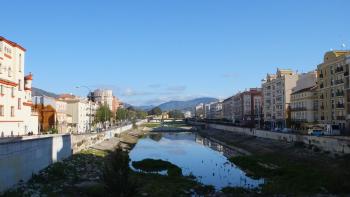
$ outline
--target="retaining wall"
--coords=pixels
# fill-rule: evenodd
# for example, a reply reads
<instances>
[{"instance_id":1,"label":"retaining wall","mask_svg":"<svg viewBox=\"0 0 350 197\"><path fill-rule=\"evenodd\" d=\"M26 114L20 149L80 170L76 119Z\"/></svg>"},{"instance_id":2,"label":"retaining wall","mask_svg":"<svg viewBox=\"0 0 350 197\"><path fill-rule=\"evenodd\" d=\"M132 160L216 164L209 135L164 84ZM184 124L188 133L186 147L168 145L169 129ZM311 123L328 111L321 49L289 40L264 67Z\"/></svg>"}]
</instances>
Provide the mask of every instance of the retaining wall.
<instances>
[{"instance_id":1,"label":"retaining wall","mask_svg":"<svg viewBox=\"0 0 350 197\"><path fill-rule=\"evenodd\" d=\"M101 142L125 131L132 129L132 125L128 125L116 128L99 133L92 134L70 135L71 134L63 135L34 136L18 138L12 141L8 140L0 143L0 193L10 188L16 184L21 180L25 181L29 180L32 176L53 163L69 157L74 153L76 153L93 145ZM144 124L145 120L137 122L137 125Z\"/></svg>"},{"instance_id":2,"label":"retaining wall","mask_svg":"<svg viewBox=\"0 0 350 197\"><path fill-rule=\"evenodd\" d=\"M320 137L314 136L303 135L284 133L274 132L263 130L258 130L247 128L237 127L225 125L215 124L207 124L208 129L209 128L228 131L240 133L245 135L249 135L258 137L265 138L282 141L287 142L302 142L309 145L313 145L321 149L321 150L339 154L350 154L350 141L347 137L324 136Z\"/></svg>"},{"instance_id":3,"label":"retaining wall","mask_svg":"<svg viewBox=\"0 0 350 197\"><path fill-rule=\"evenodd\" d=\"M49 165L57 161L61 160L70 156L72 152L71 151L71 135L57 135L55 136L32 139L3 143L0 144L0 192L5 190L9 188L17 183L21 180L25 181L29 180L32 176L34 174L45 168Z\"/></svg>"}]
</instances>

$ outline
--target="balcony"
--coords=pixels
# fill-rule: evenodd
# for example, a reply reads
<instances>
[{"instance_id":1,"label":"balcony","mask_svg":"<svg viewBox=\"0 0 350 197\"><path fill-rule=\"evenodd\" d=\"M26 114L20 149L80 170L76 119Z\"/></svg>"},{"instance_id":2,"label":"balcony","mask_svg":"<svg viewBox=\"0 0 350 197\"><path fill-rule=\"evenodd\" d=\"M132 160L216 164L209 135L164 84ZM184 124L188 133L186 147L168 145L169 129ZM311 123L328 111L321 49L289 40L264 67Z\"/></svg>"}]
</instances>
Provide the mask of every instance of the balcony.
<instances>
[{"instance_id":1,"label":"balcony","mask_svg":"<svg viewBox=\"0 0 350 197\"><path fill-rule=\"evenodd\" d=\"M343 67L338 67L335 69L335 73L343 72L344 71Z\"/></svg>"},{"instance_id":2,"label":"balcony","mask_svg":"<svg viewBox=\"0 0 350 197\"><path fill-rule=\"evenodd\" d=\"M344 104L340 103L339 102L336 106L337 109L343 109L344 108Z\"/></svg>"},{"instance_id":3,"label":"balcony","mask_svg":"<svg viewBox=\"0 0 350 197\"><path fill-rule=\"evenodd\" d=\"M307 110L306 107L294 107L296 108L292 108L291 111L306 111Z\"/></svg>"},{"instance_id":4,"label":"balcony","mask_svg":"<svg viewBox=\"0 0 350 197\"><path fill-rule=\"evenodd\" d=\"M339 91L335 93L337 94L336 95L337 97L344 96L344 92L343 91Z\"/></svg>"},{"instance_id":5,"label":"balcony","mask_svg":"<svg viewBox=\"0 0 350 197\"><path fill-rule=\"evenodd\" d=\"M339 120L345 120L345 116L337 116L336 119Z\"/></svg>"},{"instance_id":6,"label":"balcony","mask_svg":"<svg viewBox=\"0 0 350 197\"><path fill-rule=\"evenodd\" d=\"M338 80L335 80L335 85L343 84L344 82L344 80L342 79Z\"/></svg>"}]
</instances>

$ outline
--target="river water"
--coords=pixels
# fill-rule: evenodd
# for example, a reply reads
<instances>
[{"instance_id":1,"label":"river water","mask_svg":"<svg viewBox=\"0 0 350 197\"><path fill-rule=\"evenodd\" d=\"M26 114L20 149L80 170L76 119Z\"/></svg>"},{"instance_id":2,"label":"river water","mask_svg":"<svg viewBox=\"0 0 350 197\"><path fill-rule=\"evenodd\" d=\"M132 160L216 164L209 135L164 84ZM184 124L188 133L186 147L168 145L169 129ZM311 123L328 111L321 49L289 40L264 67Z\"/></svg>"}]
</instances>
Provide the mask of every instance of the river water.
<instances>
[{"instance_id":1,"label":"river water","mask_svg":"<svg viewBox=\"0 0 350 197\"><path fill-rule=\"evenodd\" d=\"M181 168L184 175L194 175L197 179L200 182L207 185L212 185L218 190L228 186L235 187L256 188L263 183L263 179L255 180L247 176L245 172L230 162L227 157L231 157L236 155L235 151L224 147L219 144L202 137L196 133L186 132L174 132L172 133L157 133L151 134L139 140L129 154L131 161L140 161L147 158L154 159L159 159L171 162Z\"/></svg>"}]
</instances>

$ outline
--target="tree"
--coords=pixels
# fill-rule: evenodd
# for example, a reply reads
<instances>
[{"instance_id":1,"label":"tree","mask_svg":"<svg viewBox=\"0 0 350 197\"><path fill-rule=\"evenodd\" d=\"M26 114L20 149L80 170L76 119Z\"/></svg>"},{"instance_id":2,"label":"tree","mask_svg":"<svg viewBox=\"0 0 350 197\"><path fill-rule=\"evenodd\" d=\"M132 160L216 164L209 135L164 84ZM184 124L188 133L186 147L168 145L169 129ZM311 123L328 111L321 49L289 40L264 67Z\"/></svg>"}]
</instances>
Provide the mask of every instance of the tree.
<instances>
[{"instance_id":1,"label":"tree","mask_svg":"<svg viewBox=\"0 0 350 197\"><path fill-rule=\"evenodd\" d=\"M128 113L127 109L122 108L118 108L116 114L116 120L119 121L123 121L128 119Z\"/></svg>"},{"instance_id":2,"label":"tree","mask_svg":"<svg viewBox=\"0 0 350 197\"><path fill-rule=\"evenodd\" d=\"M162 114L162 110L158 107L156 107L152 109L147 113L150 115L161 115Z\"/></svg>"},{"instance_id":3,"label":"tree","mask_svg":"<svg viewBox=\"0 0 350 197\"><path fill-rule=\"evenodd\" d=\"M137 184L131 179L130 175L130 171L129 165L130 159L127 152L121 151L123 150L119 147L107 157L107 161L105 163L103 174L103 178L105 183L105 187L108 192L109 196L128 197L135 196L136 194Z\"/></svg>"},{"instance_id":4,"label":"tree","mask_svg":"<svg viewBox=\"0 0 350 197\"><path fill-rule=\"evenodd\" d=\"M96 116L95 121L98 122L103 122L110 121L111 117L112 117L112 113L111 111L107 105L103 105L99 107L96 112Z\"/></svg>"},{"instance_id":5,"label":"tree","mask_svg":"<svg viewBox=\"0 0 350 197\"><path fill-rule=\"evenodd\" d=\"M185 117L184 114L185 113L183 113L179 110L173 110L168 113L169 114L169 118L179 119L183 119Z\"/></svg>"}]
</instances>

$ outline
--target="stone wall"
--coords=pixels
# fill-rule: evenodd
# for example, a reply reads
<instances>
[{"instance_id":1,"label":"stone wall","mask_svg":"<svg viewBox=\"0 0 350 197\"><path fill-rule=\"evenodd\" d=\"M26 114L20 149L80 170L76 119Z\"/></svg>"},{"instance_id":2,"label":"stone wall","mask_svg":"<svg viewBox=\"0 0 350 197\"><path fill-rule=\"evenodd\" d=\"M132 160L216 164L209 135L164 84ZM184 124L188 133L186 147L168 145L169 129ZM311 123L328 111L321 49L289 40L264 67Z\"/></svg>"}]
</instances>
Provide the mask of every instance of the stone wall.
<instances>
[{"instance_id":1,"label":"stone wall","mask_svg":"<svg viewBox=\"0 0 350 197\"><path fill-rule=\"evenodd\" d=\"M216 124L207 124L208 129L209 128L228 131L240 133L245 135L249 135L258 137L265 138L282 141L287 142L302 142L308 145L313 145L321 149L321 150L339 154L350 154L350 139L346 137L326 136L321 137L304 135L293 134L274 132L263 130L258 130L247 128L238 127Z\"/></svg>"}]
</instances>

